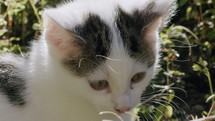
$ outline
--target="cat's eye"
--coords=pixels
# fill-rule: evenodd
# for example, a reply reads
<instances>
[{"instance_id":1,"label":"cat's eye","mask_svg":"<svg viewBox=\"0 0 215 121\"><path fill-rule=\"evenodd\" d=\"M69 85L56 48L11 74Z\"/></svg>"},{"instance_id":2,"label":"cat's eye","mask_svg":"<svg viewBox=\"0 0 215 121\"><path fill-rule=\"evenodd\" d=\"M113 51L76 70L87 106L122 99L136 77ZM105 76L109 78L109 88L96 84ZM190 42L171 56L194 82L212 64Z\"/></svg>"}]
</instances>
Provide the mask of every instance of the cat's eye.
<instances>
[{"instance_id":1,"label":"cat's eye","mask_svg":"<svg viewBox=\"0 0 215 121\"><path fill-rule=\"evenodd\" d=\"M109 87L109 83L105 80L99 80L97 81L91 81L89 82L91 87L95 90L99 90L98 91L106 89Z\"/></svg>"},{"instance_id":2,"label":"cat's eye","mask_svg":"<svg viewBox=\"0 0 215 121\"><path fill-rule=\"evenodd\" d=\"M145 72L138 72L140 73L136 73L131 79L131 83L137 83L144 79L146 74Z\"/></svg>"}]
</instances>

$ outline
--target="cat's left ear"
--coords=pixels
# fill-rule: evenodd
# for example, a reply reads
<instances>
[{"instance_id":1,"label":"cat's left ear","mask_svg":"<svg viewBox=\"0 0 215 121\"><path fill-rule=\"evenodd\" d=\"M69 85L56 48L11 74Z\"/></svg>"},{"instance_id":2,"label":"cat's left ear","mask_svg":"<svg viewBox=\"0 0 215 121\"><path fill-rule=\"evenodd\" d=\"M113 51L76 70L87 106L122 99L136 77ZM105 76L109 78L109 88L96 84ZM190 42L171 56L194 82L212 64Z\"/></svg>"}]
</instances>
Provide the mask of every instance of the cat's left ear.
<instances>
[{"instance_id":1,"label":"cat's left ear","mask_svg":"<svg viewBox=\"0 0 215 121\"><path fill-rule=\"evenodd\" d=\"M153 39L157 33L157 31L161 28L165 27L169 22L171 18L175 13L176 7L177 9L176 0L152 0L152 2L148 4L146 8L144 10L137 12L139 13L134 13L134 15L136 14L140 14L141 18L139 20L143 21L143 25L142 25L144 36L145 39L150 38L152 38Z\"/></svg>"},{"instance_id":2,"label":"cat's left ear","mask_svg":"<svg viewBox=\"0 0 215 121\"><path fill-rule=\"evenodd\" d=\"M144 17L146 24L146 28L150 30L150 29L153 30L159 29L166 26L169 22L172 17L173 16L174 16L177 6L176 4L176 0L154 0L149 4L148 4L147 8L142 11L141 13L143 16L141 17Z\"/></svg>"},{"instance_id":3,"label":"cat's left ear","mask_svg":"<svg viewBox=\"0 0 215 121\"><path fill-rule=\"evenodd\" d=\"M82 47L84 44L83 40L77 36L72 32L68 30L67 30L58 23L46 13L43 14L44 26L44 31L45 41L46 39L48 46L49 44L49 49L53 49L49 51L52 52L54 52L56 56L58 53L58 55L65 56L76 57L81 54Z\"/></svg>"}]
</instances>

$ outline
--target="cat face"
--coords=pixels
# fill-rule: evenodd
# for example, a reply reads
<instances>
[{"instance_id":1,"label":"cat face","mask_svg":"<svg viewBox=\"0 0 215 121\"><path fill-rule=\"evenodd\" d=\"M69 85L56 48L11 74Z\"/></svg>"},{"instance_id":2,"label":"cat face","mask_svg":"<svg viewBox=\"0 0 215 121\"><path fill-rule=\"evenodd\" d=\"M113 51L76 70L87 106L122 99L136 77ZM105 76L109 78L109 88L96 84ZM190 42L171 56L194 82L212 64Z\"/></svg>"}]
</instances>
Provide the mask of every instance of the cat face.
<instances>
[{"instance_id":1,"label":"cat face","mask_svg":"<svg viewBox=\"0 0 215 121\"><path fill-rule=\"evenodd\" d=\"M153 71L157 64L159 47L158 30L163 24L167 17L171 15L173 8L171 7L174 1L160 0L149 1L139 0L117 0L91 0L87 1L83 0L76 0L78 1L71 2L56 8L46 10L44 15L45 23L44 22L45 27L44 34L49 48L49 52L51 56L59 61L64 69L71 74L71 82L76 82L70 87L74 90L80 90L77 85L82 85L83 89L77 92L96 107L100 111L114 111L121 113L128 111L137 105L140 100L140 97L142 92L148 84L153 75Z\"/></svg>"}]
</instances>

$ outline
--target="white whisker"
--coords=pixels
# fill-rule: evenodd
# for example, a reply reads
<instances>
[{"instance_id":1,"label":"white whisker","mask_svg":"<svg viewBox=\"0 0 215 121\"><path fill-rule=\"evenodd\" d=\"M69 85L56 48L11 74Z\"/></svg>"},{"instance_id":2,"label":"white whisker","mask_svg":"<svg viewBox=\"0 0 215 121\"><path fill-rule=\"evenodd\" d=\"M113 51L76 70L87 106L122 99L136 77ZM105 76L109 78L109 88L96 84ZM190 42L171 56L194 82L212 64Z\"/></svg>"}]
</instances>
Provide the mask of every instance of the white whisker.
<instances>
[{"instance_id":1,"label":"white whisker","mask_svg":"<svg viewBox=\"0 0 215 121\"><path fill-rule=\"evenodd\" d=\"M155 107L154 109L161 113L166 119L167 117L166 116L162 111Z\"/></svg>"},{"instance_id":2,"label":"white whisker","mask_svg":"<svg viewBox=\"0 0 215 121\"><path fill-rule=\"evenodd\" d=\"M183 113L182 109L175 103L172 101L171 102L169 105L170 105L176 110L180 110L178 111L180 112L182 117L185 116ZM163 100L157 99L155 99L155 101L159 102L157 101L166 103L168 102ZM171 104L171 103L172 103L173 104ZM185 117L184 118L185 120Z\"/></svg>"},{"instance_id":3,"label":"white whisker","mask_svg":"<svg viewBox=\"0 0 215 121\"><path fill-rule=\"evenodd\" d=\"M162 89L160 90L148 93L145 93L141 96L145 97L148 97L159 92L162 92L164 90Z\"/></svg>"},{"instance_id":4,"label":"white whisker","mask_svg":"<svg viewBox=\"0 0 215 121\"><path fill-rule=\"evenodd\" d=\"M187 98L187 93L184 89L177 87L170 87L170 89L176 89L180 90L184 92Z\"/></svg>"},{"instance_id":5,"label":"white whisker","mask_svg":"<svg viewBox=\"0 0 215 121\"><path fill-rule=\"evenodd\" d=\"M101 57L105 58L109 60L117 61L121 61L121 59L115 59L111 58L101 55L96 55L96 57Z\"/></svg>"},{"instance_id":6,"label":"white whisker","mask_svg":"<svg viewBox=\"0 0 215 121\"><path fill-rule=\"evenodd\" d=\"M187 103L182 99L179 97L175 95L173 96L178 99L184 103L189 110L191 110ZM162 94L168 96L171 94L165 93Z\"/></svg>"},{"instance_id":7,"label":"white whisker","mask_svg":"<svg viewBox=\"0 0 215 121\"><path fill-rule=\"evenodd\" d=\"M78 69L79 67L80 69L81 63L84 58L81 58L79 61Z\"/></svg>"},{"instance_id":8,"label":"white whisker","mask_svg":"<svg viewBox=\"0 0 215 121\"><path fill-rule=\"evenodd\" d=\"M167 106L166 105L156 101L151 101L153 102L160 105L164 106L166 109ZM173 105L169 104L167 104L173 107L173 109L175 109L176 111L176 109ZM176 115L173 113L174 116L178 119ZM164 102L165 102L165 101L164 100Z\"/></svg>"},{"instance_id":9,"label":"white whisker","mask_svg":"<svg viewBox=\"0 0 215 121\"><path fill-rule=\"evenodd\" d=\"M111 70L112 71L115 73L120 73L116 71L109 65L108 66Z\"/></svg>"},{"instance_id":10,"label":"white whisker","mask_svg":"<svg viewBox=\"0 0 215 121\"><path fill-rule=\"evenodd\" d=\"M167 60L178 62L189 62L190 60L190 59L178 60L173 59L169 59Z\"/></svg>"},{"instance_id":11,"label":"white whisker","mask_svg":"<svg viewBox=\"0 0 215 121\"><path fill-rule=\"evenodd\" d=\"M123 117L121 117L117 114L113 112L109 111L103 111L99 113L100 115L107 114L111 114L117 117L120 121L125 121L121 118ZM106 121L108 120L104 120L102 121Z\"/></svg>"},{"instance_id":12,"label":"white whisker","mask_svg":"<svg viewBox=\"0 0 215 121\"><path fill-rule=\"evenodd\" d=\"M135 117L136 121L140 121L139 116L138 116L135 114L130 112L126 112L124 113L129 114L134 117Z\"/></svg>"},{"instance_id":13,"label":"white whisker","mask_svg":"<svg viewBox=\"0 0 215 121\"><path fill-rule=\"evenodd\" d=\"M81 63L84 59L92 62L96 65L98 65L98 64L89 59L85 58L81 58L79 61L78 69L79 67L80 69Z\"/></svg>"}]
</instances>

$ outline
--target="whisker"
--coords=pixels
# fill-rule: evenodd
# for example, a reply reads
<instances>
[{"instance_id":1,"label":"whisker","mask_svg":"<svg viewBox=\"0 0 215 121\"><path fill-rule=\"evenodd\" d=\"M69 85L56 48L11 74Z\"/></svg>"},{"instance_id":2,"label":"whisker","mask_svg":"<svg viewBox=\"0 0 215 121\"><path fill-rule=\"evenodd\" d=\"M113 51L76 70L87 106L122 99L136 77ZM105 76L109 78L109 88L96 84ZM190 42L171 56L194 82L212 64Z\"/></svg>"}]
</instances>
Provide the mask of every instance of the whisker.
<instances>
[{"instance_id":1,"label":"whisker","mask_svg":"<svg viewBox=\"0 0 215 121\"><path fill-rule=\"evenodd\" d=\"M153 84L154 87L158 88L162 88L164 91L170 89L170 87L174 85L174 83L173 83L169 85L166 85L162 86L164 85L159 85Z\"/></svg>"},{"instance_id":2,"label":"whisker","mask_svg":"<svg viewBox=\"0 0 215 121\"><path fill-rule=\"evenodd\" d=\"M182 119L186 119L186 118L185 114L184 114L182 109L175 103L173 102L175 101L171 101L171 103L177 107L176 109L178 109L182 117Z\"/></svg>"},{"instance_id":3,"label":"whisker","mask_svg":"<svg viewBox=\"0 0 215 121\"><path fill-rule=\"evenodd\" d=\"M178 62L189 62L191 60L189 59L181 60L169 59L167 60Z\"/></svg>"},{"instance_id":4,"label":"whisker","mask_svg":"<svg viewBox=\"0 0 215 121\"><path fill-rule=\"evenodd\" d=\"M167 117L166 116L162 111L155 107L154 109L161 113L166 119Z\"/></svg>"},{"instance_id":5,"label":"whisker","mask_svg":"<svg viewBox=\"0 0 215 121\"><path fill-rule=\"evenodd\" d=\"M79 68L80 68L82 60L86 58L81 58L79 61L78 69Z\"/></svg>"},{"instance_id":6,"label":"whisker","mask_svg":"<svg viewBox=\"0 0 215 121\"><path fill-rule=\"evenodd\" d=\"M154 119L150 113L148 112L149 117L153 120Z\"/></svg>"},{"instance_id":7,"label":"whisker","mask_svg":"<svg viewBox=\"0 0 215 121\"><path fill-rule=\"evenodd\" d=\"M181 26L176 26L172 28L173 31L177 29L182 29L189 33L197 40L199 40L199 38L191 31L185 27ZM179 35L184 38L187 42L188 45L192 45L191 44L187 36L185 35L187 34L184 34L180 33ZM189 56L192 54L191 51L192 53L191 46L189 49Z\"/></svg>"},{"instance_id":8,"label":"whisker","mask_svg":"<svg viewBox=\"0 0 215 121\"><path fill-rule=\"evenodd\" d=\"M174 108L180 110L181 113L181 109L180 108L177 104L172 101L171 101L169 105L170 105ZM168 101L166 101L159 99L155 99L155 101L161 102L168 103ZM171 103L172 103L172 104L171 105Z\"/></svg>"},{"instance_id":9,"label":"whisker","mask_svg":"<svg viewBox=\"0 0 215 121\"><path fill-rule=\"evenodd\" d=\"M150 116L151 119L154 120L153 116L155 117L156 120L158 120L157 116L154 113L150 113L149 111L146 110L145 109L146 113ZM147 108L147 107L142 105L142 107ZM150 105L146 104L147 106L150 106ZM147 118L146 116L145 118ZM152 115L154 115L152 116ZM151 114L152 114L152 115Z\"/></svg>"},{"instance_id":10,"label":"whisker","mask_svg":"<svg viewBox=\"0 0 215 121\"><path fill-rule=\"evenodd\" d=\"M158 93L163 91L163 89L160 90L148 93L143 93L142 97L143 96L144 97L145 96L149 96L153 94Z\"/></svg>"},{"instance_id":11,"label":"whisker","mask_svg":"<svg viewBox=\"0 0 215 121\"><path fill-rule=\"evenodd\" d=\"M172 41L178 42L184 44L192 46L196 46L198 45L191 44L187 42L180 41L176 39L172 39Z\"/></svg>"},{"instance_id":12,"label":"whisker","mask_svg":"<svg viewBox=\"0 0 215 121\"><path fill-rule=\"evenodd\" d=\"M140 121L139 116L133 113L129 112L125 112L125 113L130 115L134 117L135 117L136 121Z\"/></svg>"},{"instance_id":13,"label":"whisker","mask_svg":"<svg viewBox=\"0 0 215 121\"><path fill-rule=\"evenodd\" d=\"M169 47L180 48L188 48L193 47L197 47L197 45L189 45L185 46L171 46Z\"/></svg>"},{"instance_id":14,"label":"whisker","mask_svg":"<svg viewBox=\"0 0 215 121\"><path fill-rule=\"evenodd\" d=\"M187 94L187 93L184 89L177 87L170 87L170 89L175 89L183 91L185 93L186 97L188 97Z\"/></svg>"},{"instance_id":15,"label":"whisker","mask_svg":"<svg viewBox=\"0 0 215 121\"><path fill-rule=\"evenodd\" d=\"M159 96L162 96L164 94L158 94L154 95L147 99L141 102L140 104L145 104L150 101Z\"/></svg>"},{"instance_id":16,"label":"whisker","mask_svg":"<svg viewBox=\"0 0 215 121\"><path fill-rule=\"evenodd\" d=\"M110 60L117 61L121 61L121 59L115 59L111 58L101 55L96 55L96 57L100 57Z\"/></svg>"},{"instance_id":17,"label":"whisker","mask_svg":"<svg viewBox=\"0 0 215 121\"><path fill-rule=\"evenodd\" d=\"M145 120L149 121L147 117L148 116L141 115L144 116L143 119L147 119ZM145 113L149 114L148 111ZM146 106L141 106L144 107Z\"/></svg>"},{"instance_id":18,"label":"whisker","mask_svg":"<svg viewBox=\"0 0 215 121\"><path fill-rule=\"evenodd\" d=\"M102 115L107 114L111 114L117 117L120 121L125 121L121 118L123 117L121 117L117 114L113 112L109 111L103 111L98 114ZM104 119L103 121L105 121ZM106 121L107 121L107 120L106 119Z\"/></svg>"},{"instance_id":19,"label":"whisker","mask_svg":"<svg viewBox=\"0 0 215 121\"><path fill-rule=\"evenodd\" d=\"M153 92L155 89L155 87L151 84L148 85L152 88Z\"/></svg>"},{"instance_id":20,"label":"whisker","mask_svg":"<svg viewBox=\"0 0 215 121\"><path fill-rule=\"evenodd\" d=\"M173 96L183 102L190 111L191 111L190 107L188 105L184 100L179 97L175 95ZM161 94L163 95L168 96L171 94L165 93Z\"/></svg>"},{"instance_id":21,"label":"whisker","mask_svg":"<svg viewBox=\"0 0 215 121\"><path fill-rule=\"evenodd\" d=\"M109 65L108 66L111 70L112 71L115 73L120 73L116 71Z\"/></svg>"},{"instance_id":22,"label":"whisker","mask_svg":"<svg viewBox=\"0 0 215 121\"><path fill-rule=\"evenodd\" d=\"M96 65L98 65L98 64L91 60L86 58L81 58L79 61L78 69L79 67L80 69L81 63L84 59L92 62Z\"/></svg>"},{"instance_id":23,"label":"whisker","mask_svg":"<svg viewBox=\"0 0 215 121\"><path fill-rule=\"evenodd\" d=\"M157 116L153 113L150 113L156 118L154 119L158 120Z\"/></svg>"},{"instance_id":24,"label":"whisker","mask_svg":"<svg viewBox=\"0 0 215 121\"><path fill-rule=\"evenodd\" d=\"M140 119L145 119L146 118L142 113L140 114L139 115Z\"/></svg>"},{"instance_id":25,"label":"whisker","mask_svg":"<svg viewBox=\"0 0 215 121\"><path fill-rule=\"evenodd\" d=\"M156 101L151 101L157 104L161 105L165 107L167 107L167 106L161 103ZM176 108L170 104L168 105L172 106L175 110ZM174 116L178 119L176 115L173 113Z\"/></svg>"},{"instance_id":26,"label":"whisker","mask_svg":"<svg viewBox=\"0 0 215 121\"><path fill-rule=\"evenodd\" d=\"M164 71L165 73L167 73L167 74L164 74L169 77L172 78L172 76L169 75L168 73L170 73L166 71L164 68L161 67L159 67L161 70ZM171 59L168 59L168 60L171 60ZM168 75L167 75L168 74Z\"/></svg>"}]
</instances>

